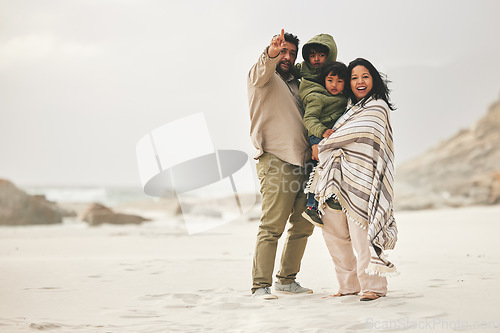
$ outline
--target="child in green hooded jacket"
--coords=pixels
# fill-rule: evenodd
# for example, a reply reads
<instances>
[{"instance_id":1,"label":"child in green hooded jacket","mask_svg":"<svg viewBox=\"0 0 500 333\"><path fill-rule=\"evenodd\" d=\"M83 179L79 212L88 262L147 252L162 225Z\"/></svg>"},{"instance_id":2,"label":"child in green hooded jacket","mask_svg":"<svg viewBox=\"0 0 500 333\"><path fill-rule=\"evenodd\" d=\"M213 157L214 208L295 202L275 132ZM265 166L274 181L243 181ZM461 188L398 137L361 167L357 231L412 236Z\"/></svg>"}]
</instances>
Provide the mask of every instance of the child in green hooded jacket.
<instances>
[{"instance_id":1,"label":"child in green hooded jacket","mask_svg":"<svg viewBox=\"0 0 500 333\"><path fill-rule=\"evenodd\" d=\"M302 48L302 56L304 60L302 62L295 65L295 70L294 75L301 79L314 80L318 79L321 69L322 64L335 61L337 56L337 46L332 36L328 34L318 34L310 39Z\"/></svg>"},{"instance_id":2,"label":"child in green hooded jacket","mask_svg":"<svg viewBox=\"0 0 500 333\"><path fill-rule=\"evenodd\" d=\"M336 62L327 62L322 65L318 79L303 79L299 88L299 95L302 100L305 111L303 120L305 126L308 131L309 138L313 151L313 160L317 161L317 145L322 139L330 136L333 132L332 127L345 111L347 103L347 99L343 95L344 85L347 80L347 68L344 63ZM322 227L323 224L317 210L317 202L314 198L314 193L309 192L308 197L307 206L302 216L315 225ZM339 203L334 201L332 208L334 209L341 210Z\"/></svg>"}]
</instances>

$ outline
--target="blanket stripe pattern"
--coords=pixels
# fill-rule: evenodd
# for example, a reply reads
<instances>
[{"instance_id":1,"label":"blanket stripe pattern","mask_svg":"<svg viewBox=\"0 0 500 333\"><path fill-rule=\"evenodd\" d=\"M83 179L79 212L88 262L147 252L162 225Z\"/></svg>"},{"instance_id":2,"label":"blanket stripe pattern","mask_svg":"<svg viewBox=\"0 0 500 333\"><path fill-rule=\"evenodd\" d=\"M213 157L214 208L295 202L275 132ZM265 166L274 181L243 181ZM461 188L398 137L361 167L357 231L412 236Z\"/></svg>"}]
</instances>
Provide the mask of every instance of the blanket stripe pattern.
<instances>
[{"instance_id":1,"label":"blanket stripe pattern","mask_svg":"<svg viewBox=\"0 0 500 333\"><path fill-rule=\"evenodd\" d=\"M348 218L364 229L368 229L368 238L370 242L371 261L366 270L368 274L377 274L381 276L397 275L396 267L385 257L383 250L394 249L397 239L397 228L393 213L394 154L392 129L390 123L390 109L385 101L370 99L364 106L354 105L337 121L333 128L335 132L328 138L318 144L319 154L319 162L311 186L319 203L320 214L324 214L326 200L333 197L339 201Z\"/></svg>"}]
</instances>

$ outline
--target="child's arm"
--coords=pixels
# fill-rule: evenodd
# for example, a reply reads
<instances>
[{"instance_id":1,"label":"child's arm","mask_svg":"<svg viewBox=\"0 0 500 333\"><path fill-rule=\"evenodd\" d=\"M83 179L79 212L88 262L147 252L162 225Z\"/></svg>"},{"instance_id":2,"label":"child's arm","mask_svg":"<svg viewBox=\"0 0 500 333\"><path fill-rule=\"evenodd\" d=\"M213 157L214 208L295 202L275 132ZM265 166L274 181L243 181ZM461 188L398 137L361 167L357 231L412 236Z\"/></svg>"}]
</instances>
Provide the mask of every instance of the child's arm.
<instances>
[{"instance_id":1,"label":"child's arm","mask_svg":"<svg viewBox=\"0 0 500 333\"><path fill-rule=\"evenodd\" d=\"M315 94L310 94L304 99L303 103L305 107L305 112L303 120L305 127L309 131L309 135L313 135L320 138L324 138L323 134L329 129L320 122L320 115L323 108L323 104L320 98L313 95Z\"/></svg>"},{"instance_id":2,"label":"child's arm","mask_svg":"<svg viewBox=\"0 0 500 333\"><path fill-rule=\"evenodd\" d=\"M334 132L334 130L332 129L327 129L323 134L323 138L327 138L333 134Z\"/></svg>"},{"instance_id":3,"label":"child's arm","mask_svg":"<svg viewBox=\"0 0 500 333\"><path fill-rule=\"evenodd\" d=\"M316 144L311 146L312 152L312 158L311 156L312 160L320 161L319 160L319 155L318 144Z\"/></svg>"},{"instance_id":4,"label":"child's arm","mask_svg":"<svg viewBox=\"0 0 500 333\"><path fill-rule=\"evenodd\" d=\"M318 161L320 161L319 160L318 153L319 155L318 149L318 145L320 141L321 143L322 138L317 137L313 135L309 136L309 138L312 150L312 159Z\"/></svg>"}]
</instances>

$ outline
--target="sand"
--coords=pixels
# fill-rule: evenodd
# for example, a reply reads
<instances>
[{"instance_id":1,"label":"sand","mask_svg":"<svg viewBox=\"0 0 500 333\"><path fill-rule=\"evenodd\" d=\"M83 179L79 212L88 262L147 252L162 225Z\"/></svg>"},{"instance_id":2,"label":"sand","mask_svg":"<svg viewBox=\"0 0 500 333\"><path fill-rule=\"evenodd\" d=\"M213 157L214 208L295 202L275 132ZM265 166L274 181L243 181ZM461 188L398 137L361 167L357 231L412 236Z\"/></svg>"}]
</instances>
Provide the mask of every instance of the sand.
<instances>
[{"instance_id":1,"label":"sand","mask_svg":"<svg viewBox=\"0 0 500 333\"><path fill-rule=\"evenodd\" d=\"M302 285L314 289L311 295L280 295L278 300L267 301L250 297L252 259L258 223L244 220L232 222L206 232L188 236L184 227L156 221L137 226L111 226L89 227L82 223L45 226L15 227L0 227L0 332L29 332L43 330L62 332L294 332L451 331L500 332L500 317L497 304L500 278L500 206L395 213L401 235L395 251L388 251L389 257L397 266L401 274L390 279L388 296L372 302L360 302L357 296L322 299L338 290L334 268L323 241L320 229L316 228L309 242L298 278Z\"/></svg>"}]
</instances>

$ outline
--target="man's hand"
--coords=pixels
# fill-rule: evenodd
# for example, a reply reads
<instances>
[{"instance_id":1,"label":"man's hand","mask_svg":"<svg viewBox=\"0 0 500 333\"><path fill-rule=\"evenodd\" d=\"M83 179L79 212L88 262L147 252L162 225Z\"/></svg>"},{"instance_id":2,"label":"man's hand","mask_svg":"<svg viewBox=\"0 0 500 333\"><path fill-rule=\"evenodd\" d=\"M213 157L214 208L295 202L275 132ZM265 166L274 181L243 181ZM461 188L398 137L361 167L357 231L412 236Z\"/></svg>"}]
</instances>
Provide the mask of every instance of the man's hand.
<instances>
[{"instance_id":1,"label":"man's hand","mask_svg":"<svg viewBox=\"0 0 500 333\"><path fill-rule=\"evenodd\" d=\"M316 145L312 145L312 159L318 161L319 161L318 152L318 144L314 144Z\"/></svg>"},{"instance_id":2,"label":"man's hand","mask_svg":"<svg viewBox=\"0 0 500 333\"><path fill-rule=\"evenodd\" d=\"M323 138L327 138L333 134L334 132L334 130L332 129L327 129L323 134Z\"/></svg>"},{"instance_id":3,"label":"man's hand","mask_svg":"<svg viewBox=\"0 0 500 333\"><path fill-rule=\"evenodd\" d=\"M268 49L268 53L269 57L274 58L279 55L284 46L285 40L284 33L284 29L282 29L280 35L278 35L274 36L272 40Z\"/></svg>"}]
</instances>

